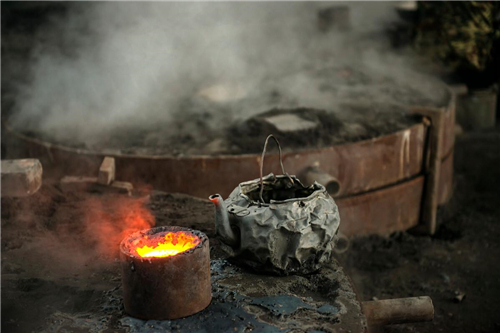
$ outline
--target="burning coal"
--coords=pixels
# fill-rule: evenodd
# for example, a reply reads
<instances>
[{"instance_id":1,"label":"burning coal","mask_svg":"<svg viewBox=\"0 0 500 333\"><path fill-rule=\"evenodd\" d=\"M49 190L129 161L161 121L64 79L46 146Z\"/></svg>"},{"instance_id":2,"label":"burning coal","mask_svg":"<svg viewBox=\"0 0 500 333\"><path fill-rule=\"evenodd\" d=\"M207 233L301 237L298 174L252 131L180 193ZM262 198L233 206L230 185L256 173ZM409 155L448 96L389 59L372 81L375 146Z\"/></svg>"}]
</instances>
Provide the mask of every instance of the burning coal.
<instances>
[{"instance_id":1,"label":"burning coal","mask_svg":"<svg viewBox=\"0 0 500 333\"><path fill-rule=\"evenodd\" d=\"M188 250L196 246L200 243L200 238L187 232L179 231L181 232L168 232L164 237L157 234L150 236L143 236L145 237L136 241L139 243L156 243L156 245L152 244L150 246L146 245L142 246L135 244L137 254L142 257L165 257L174 256L180 253Z\"/></svg>"}]
</instances>

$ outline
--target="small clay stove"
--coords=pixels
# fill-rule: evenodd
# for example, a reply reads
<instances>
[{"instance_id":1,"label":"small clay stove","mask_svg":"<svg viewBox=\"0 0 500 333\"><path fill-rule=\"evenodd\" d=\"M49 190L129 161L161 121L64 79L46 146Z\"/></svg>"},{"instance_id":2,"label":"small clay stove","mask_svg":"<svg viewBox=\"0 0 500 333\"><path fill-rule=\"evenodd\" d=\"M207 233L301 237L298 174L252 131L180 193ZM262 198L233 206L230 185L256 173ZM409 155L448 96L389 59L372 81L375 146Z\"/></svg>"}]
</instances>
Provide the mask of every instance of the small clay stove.
<instances>
[{"instance_id":1,"label":"small clay stove","mask_svg":"<svg viewBox=\"0 0 500 333\"><path fill-rule=\"evenodd\" d=\"M211 300L209 242L207 236L202 232L180 227L164 226L133 233L122 241L120 246L122 265L122 275L125 311L132 316L141 319L171 320L188 316L204 309L210 304Z\"/></svg>"}]
</instances>

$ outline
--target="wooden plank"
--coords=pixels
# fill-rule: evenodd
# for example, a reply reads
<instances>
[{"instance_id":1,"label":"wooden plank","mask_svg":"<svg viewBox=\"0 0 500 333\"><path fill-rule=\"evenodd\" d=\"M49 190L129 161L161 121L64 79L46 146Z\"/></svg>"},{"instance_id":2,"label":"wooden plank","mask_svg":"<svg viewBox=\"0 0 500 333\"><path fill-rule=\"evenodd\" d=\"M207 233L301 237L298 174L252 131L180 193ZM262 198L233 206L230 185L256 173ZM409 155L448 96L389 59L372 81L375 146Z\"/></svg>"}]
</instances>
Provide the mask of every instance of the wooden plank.
<instances>
[{"instance_id":1,"label":"wooden plank","mask_svg":"<svg viewBox=\"0 0 500 333\"><path fill-rule=\"evenodd\" d=\"M132 184L128 182L118 181L114 181L109 185L102 184L97 182L97 177L75 176L65 176L60 180L59 187L63 192L92 191L96 191L116 193L125 194L131 195L134 188Z\"/></svg>"},{"instance_id":2,"label":"wooden plank","mask_svg":"<svg viewBox=\"0 0 500 333\"><path fill-rule=\"evenodd\" d=\"M1 160L1 197L22 197L34 194L41 187L43 170L42 166L39 160L35 159L19 159L15 160Z\"/></svg>"},{"instance_id":3,"label":"wooden plank","mask_svg":"<svg viewBox=\"0 0 500 333\"><path fill-rule=\"evenodd\" d=\"M114 181L110 184L110 188L120 193L129 194L127 195L131 196L134 188L132 184L128 182L118 181Z\"/></svg>"},{"instance_id":4,"label":"wooden plank","mask_svg":"<svg viewBox=\"0 0 500 333\"><path fill-rule=\"evenodd\" d=\"M104 158L99 170L97 182L104 185L110 185L115 179L115 159L112 157L108 157L108 156Z\"/></svg>"},{"instance_id":5,"label":"wooden plank","mask_svg":"<svg viewBox=\"0 0 500 333\"><path fill-rule=\"evenodd\" d=\"M97 177L73 176L65 176L60 180L59 185L60 191L64 192L87 191L91 189L93 185L97 183Z\"/></svg>"}]
</instances>

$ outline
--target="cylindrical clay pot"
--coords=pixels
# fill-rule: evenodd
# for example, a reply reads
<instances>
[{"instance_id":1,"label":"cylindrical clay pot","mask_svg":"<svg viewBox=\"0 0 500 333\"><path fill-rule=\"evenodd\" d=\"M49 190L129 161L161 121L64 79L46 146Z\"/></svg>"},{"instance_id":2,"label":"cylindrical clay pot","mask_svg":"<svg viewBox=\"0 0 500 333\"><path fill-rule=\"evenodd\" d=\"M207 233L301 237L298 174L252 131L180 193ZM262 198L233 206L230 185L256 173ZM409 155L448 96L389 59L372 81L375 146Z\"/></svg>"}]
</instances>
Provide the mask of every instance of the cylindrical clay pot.
<instances>
[{"instance_id":1,"label":"cylindrical clay pot","mask_svg":"<svg viewBox=\"0 0 500 333\"><path fill-rule=\"evenodd\" d=\"M122 270L122 279L125 311L131 316L146 320L170 320L185 317L205 309L211 301L210 263L209 250L209 241L206 235L199 231L178 227L159 227L135 233L124 239L120 245ZM156 240L164 240L164 235L170 232L182 232L199 238L199 243L188 250L168 257L140 257L135 248L156 243Z\"/></svg>"}]
</instances>

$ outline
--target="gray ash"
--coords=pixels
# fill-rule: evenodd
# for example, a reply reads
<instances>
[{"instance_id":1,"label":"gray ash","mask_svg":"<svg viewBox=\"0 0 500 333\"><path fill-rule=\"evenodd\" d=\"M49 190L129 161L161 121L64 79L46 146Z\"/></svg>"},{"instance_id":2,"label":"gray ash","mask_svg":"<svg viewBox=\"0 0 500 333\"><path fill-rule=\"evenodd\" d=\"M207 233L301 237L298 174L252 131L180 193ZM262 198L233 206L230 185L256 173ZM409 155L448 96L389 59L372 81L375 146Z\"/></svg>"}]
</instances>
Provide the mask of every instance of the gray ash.
<instances>
[{"instance_id":1,"label":"gray ash","mask_svg":"<svg viewBox=\"0 0 500 333\"><path fill-rule=\"evenodd\" d=\"M327 146L338 142L338 134L343 128L343 124L334 113L329 113L323 110L307 108L287 109L280 109L276 108L258 115L238 124L231 126L228 131L227 140L240 149L241 152L247 152L256 153L262 151L262 143L270 133L274 133L279 140L284 143L286 147L303 148ZM299 128L295 130L280 130L279 125L269 122L268 119L276 119L286 115L293 115L297 120L297 122L311 124L310 128L303 129Z\"/></svg>"}]
</instances>

